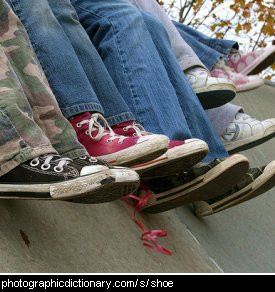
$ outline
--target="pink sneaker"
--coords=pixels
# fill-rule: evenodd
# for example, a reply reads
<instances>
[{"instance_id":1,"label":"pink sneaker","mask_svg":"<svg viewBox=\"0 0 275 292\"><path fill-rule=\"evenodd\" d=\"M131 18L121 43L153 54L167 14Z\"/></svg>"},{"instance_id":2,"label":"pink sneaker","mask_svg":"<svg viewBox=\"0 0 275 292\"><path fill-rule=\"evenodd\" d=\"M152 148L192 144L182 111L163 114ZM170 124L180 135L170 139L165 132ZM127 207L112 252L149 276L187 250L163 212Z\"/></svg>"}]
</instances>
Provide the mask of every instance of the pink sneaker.
<instances>
[{"instance_id":1,"label":"pink sneaker","mask_svg":"<svg viewBox=\"0 0 275 292\"><path fill-rule=\"evenodd\" d=\"M169 140L166 136L160 135L133 137L118 135L112 130L102 115L97 113L93 114L86 112L69 119L76 132L79 141L87 150L90 155L104 160L113 165L120 165L131 166L149 161L158 157L167 151Z\"/></svg>"},{"instance_id":2,"label":"pink sneaker","mask_svg":"<svg viewBox=\"0 0 275 292\"><path fill-rule=\"evenodd\" d=\"M263 70L274 63L275 61L275 45L272 45L272 46L257 50L244 55L239 51L237 50L233 50L231 54L229 56L227 63L235 72L244 74L245 75L251 75L260 73Z\"/></svg>"},{"instance_id":3,"label":"pink sneaker","mask_svg":"<svg viewBox=\"0 0 275 292\"><path fill-rule=\"evenodd\" d=\"M170 176L189 169L193 166L199 162L206 156L208 152L208 148L207 144L203 141L198 139L190 139L183 141L171 141L168 148L167 152L161 156L153 160L137 165L131 167L139 173L142 179L146 179L160 177ZM139 125L134 122L127 122L116 125L112 129L118 134L125 133L123 134L132 137L148 136L153 135L145 131L143 127Z\"/></svg>"},{"instance_id":4,"label":"pink sneaker","mask_svg":"<svg viewBox=\"0 0 275 292\"><path fill-rule=\"evenodd\" d=\"M238 93L239 92L249 90L256 88L264 84L264 81L259 77L255 75L250 76L246 76L240 73L237 73L233 71L230 67L226 66L224 61L221 61L215 65L213 70L211 71L211 75L212 77L221 78L226 78L230 80L235 84Z\"/></svg>"}]
</instances>

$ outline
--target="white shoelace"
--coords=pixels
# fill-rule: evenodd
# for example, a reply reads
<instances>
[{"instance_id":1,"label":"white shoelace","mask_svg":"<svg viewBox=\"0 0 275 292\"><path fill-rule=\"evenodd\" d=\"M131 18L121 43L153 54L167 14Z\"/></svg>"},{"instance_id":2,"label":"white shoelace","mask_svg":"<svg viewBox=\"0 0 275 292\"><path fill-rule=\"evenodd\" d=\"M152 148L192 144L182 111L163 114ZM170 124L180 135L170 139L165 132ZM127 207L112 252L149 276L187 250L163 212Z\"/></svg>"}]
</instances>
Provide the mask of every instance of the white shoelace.
<instances>
[{"instance_id":1,"label":"white shoelace","mask_svg":"<svg viewBox=\"0 0 275 292\"><path fill-rule=\"evenodd\" d=\"M55 162L58 162L58 165L54 167L54 171L58 172L62 172L64 170L64 166L68 164L68 163L72 161L70 158L65 158L61 157L55 160ZM47 170L49 169L51 165L50 166L52 159L58 155L46 155L42 157L46 158L45 159L45 161L41 166L42 170ZM38 157L34 159L33 159L30 164L32 166L38 166L39 162L39 157Z\"/></svg>"},{"instance_id":2,"label":"white shoelace","mask_svg":"<svg viewBox=\"0 0 275 292\"><path fill-rule=\"evenodd\" d=\"M136 123L132 123L134 124L127 126L122 129L125 131L129 131L127 130L133 129L135 132L134 136L140 137L146 134L148 134L148 132L146 132L142 125Z\"/></svg>"},{"instance_id":3,"label":"white shoelace","mask_svg":"<svg viewBox=\"0 0 275 292\"><path fill-rule=\"evenodd\" d=\"M125 139L127 139L127 137L121 136L116 134L111 128L108 124L104 117L100 114L96 113L97 114L93 114L90 120L84 120L79 123L78 123L77 127L80 127L86 124L90 125L89 126L88 133L92 140L94 141L98 141L102 139L102 137L109 135L110 137L107 142L112 142L117 139L119 144L122 144ZM92 136L92 132L97 130L98 132L96 136ZM107 130L108 132L105 131Z\"/></svg>"}]
</instances>

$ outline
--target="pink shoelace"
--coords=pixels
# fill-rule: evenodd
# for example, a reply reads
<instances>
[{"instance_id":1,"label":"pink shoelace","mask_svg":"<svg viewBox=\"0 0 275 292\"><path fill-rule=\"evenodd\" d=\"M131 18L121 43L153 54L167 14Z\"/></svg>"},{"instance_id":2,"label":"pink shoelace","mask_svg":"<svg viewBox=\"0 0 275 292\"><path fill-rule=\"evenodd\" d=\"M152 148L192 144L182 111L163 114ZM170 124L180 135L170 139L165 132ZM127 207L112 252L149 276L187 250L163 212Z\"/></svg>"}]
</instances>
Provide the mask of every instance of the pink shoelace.
<instances>
[{"instance_id":1,"label":"pink shoelace","mask_svg":"<svg viewBox=\"0 0 275 292\"><path fill-rule=\"evenodd\" d=\"M157 241L158 237L165 237L167 236L167 232L168 231L159 229L157 230L147 230L142 223L138 217L138 212L139 214L144 206L145 206L152 195L152 191L147 187L143 185L140 188L145 191L146 191L146 195L142 198L139 197L134 195L133 193L121 199L123 201L129 205L130 206L135 208L134 214L134 218L133 219L136 224L143 232L141 236L141 240L143 241L143 245L160 253L171 256L172 252L165 248ZM131 200L134 200L135 202L131 202Z\"/></svg>"}]
</instances>

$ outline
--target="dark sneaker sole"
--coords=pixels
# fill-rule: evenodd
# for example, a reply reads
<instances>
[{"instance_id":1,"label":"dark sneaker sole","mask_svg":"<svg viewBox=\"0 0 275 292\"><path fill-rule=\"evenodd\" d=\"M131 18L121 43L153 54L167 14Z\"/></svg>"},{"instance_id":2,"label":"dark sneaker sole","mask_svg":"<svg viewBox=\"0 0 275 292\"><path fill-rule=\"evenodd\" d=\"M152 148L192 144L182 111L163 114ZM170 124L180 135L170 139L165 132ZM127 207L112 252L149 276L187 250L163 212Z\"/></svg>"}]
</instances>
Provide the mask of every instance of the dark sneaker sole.
<instances>
[{"instance_id":1,"label":"dark sneaker sole","mask_svg":"<svg viewBox=\"0 0 275 292\"><path fill-rule=\"evenodd\" d=\"M275 185L275 162L272 162L267 166L265 171L252 183L246 187L228 197L216 202L212 204L208 204L207 202L199 202L194 205L195 214L199 217L209 216L245 202L261 195L273 188Z\"/></svg>"},{"instance_id":2,"label":"dark sneaker sole","mask_svg":"<svg viewBox=\"0 0 275 292\"><path fill-rule=\"evenodd\" d=\"M110 175L110 171L102 172L98 174L90 175L59 183L51 184L36 184L30 185L0 184L0 199L13 199L54 200L84 202L92 204L101 203L112 201L124 196L136 190L139 185L138 175L136 174L133 180L128 179L124 182L116 182L116 178Z\"/></svg>"},{"instance_id":3,"label":"dark sneaker sole","mask_svg":"<svg viewBox=\"0 0 275 292\"><path fill-rule=\"evenodd\" d=\"M249 162L243 155L234 155L225 160L205 174L186 184L158 195L151 197L146 206L141 211L145 213L159 213L190 203L197 201L207 200L218 196L222 193L229 191L245 174L249 168Z\"/></svg>"},{"instance_id":4,"label":"dark sneaker sole","mask_svg":"<svg viewBox=\"0 0 275 292\"><path fill-rule=\"evenodd\" d=\"M98 188L100 192L96 191L96 190L93 192L84 196L78 197L80 198L76 198L69 200L65 200L67 201L75 203L90 204L94 204L110 202L121 198L130 194L131 193L135 192L139 185L139 182L134 181L131 183L132 182L122 183L124 182L116 183L117 182L111 183L107 183L109 184Z\"/></svg>"},{"instance_id":5,"label":"dark sneaker sole","mask_svg":"<svg viewBox=\"0 0 275 292\"><path fill-rule=\"evenodd\" d=\"M236 95L236 92L231 90L212 90L214 91L209 91L205 92L197 93L197 95L202 105L205 110L219 107L228 103L234 99Z\"/></svg>"},{"instance_id":6,"label":"dark sneaker sole","mask_svg":"<svg viewBox=\"0 0 275 292\"><path fill-rule=\"evenodd\" d=\"M171 176L183 171L187 171L188 170L195 165L205 158L208 152L207 150L202 150L201 152L193 153L184 157L180 157L176 159L165 161L162 163L146 170L141 172L137 171L140 174L141 180L151 179L153 178Z\"/></svg>"},{"instance_id":7,"label":"dark sneaker sole","mask_svg":"<svg viewBox=\"0 0 275 292\"><path fill-rule=\"evenodd\" d=\"M227 150L229 154L234 154L238 152L247 150L253 148L262 144L270 140L275 137L275 133L271 133L271 134L264 137L260 139L255 140L251 142L249 142L245 144L230 150L228 148ZM225 147L226 149L226 146Z\"/></svg>"}]
</instances>

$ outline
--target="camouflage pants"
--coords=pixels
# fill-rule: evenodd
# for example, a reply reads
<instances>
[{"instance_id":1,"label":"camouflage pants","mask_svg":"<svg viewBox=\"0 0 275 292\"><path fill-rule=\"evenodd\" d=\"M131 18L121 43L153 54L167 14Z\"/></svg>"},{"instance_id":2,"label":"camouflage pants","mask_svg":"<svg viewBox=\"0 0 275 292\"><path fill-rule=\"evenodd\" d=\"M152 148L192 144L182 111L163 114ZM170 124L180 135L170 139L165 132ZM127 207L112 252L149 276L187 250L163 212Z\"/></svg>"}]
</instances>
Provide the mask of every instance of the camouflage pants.
<instances>
[{"instance_id":1,"label":"camouflage pants","mask_svg":"<svg viewBox=\"0 0 275 292\"><path fill-rule=\"evenodd\" d=\"M0 0L0 176L6 173L20 164L40 155L59 152L59 154L73 158L84 155L86 155L86 151L77 140L75 133L69 122L63 116L60 110L39 63L36 58L25 30L21 23L5 1L6 0Z\"/></svg>"}]
</instances>

